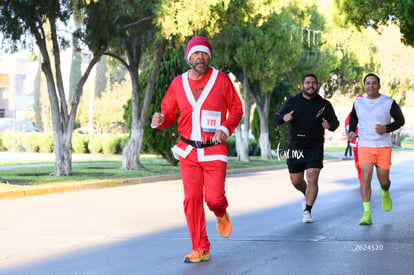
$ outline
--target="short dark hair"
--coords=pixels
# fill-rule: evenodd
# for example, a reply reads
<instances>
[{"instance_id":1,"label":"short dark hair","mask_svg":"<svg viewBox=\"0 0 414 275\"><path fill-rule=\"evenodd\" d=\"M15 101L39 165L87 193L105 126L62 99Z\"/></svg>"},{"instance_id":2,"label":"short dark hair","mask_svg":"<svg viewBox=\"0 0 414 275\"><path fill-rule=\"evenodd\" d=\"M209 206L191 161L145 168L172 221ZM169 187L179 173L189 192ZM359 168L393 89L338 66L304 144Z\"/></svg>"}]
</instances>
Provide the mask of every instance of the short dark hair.
<instances>
[{"instance_id":1,"label":"short dark hair","mask_svg":"<svg viewBox=\"0 0 414 275\"><path fill-rule=\"evenodd\" d=\"M378 84L380 84L380 79L378 75L372 73L368 73L364 78L363 80L363 84L365 84L365 82L367 78L367 77L372 76L376 78L377 78Z\"/></svg>"},{"instance_id":2,"label":"short dark hair","mask_svg":"<svg viewBox=\"0 0 414 275\"><path fill-rule=\"evenodd\" d=\"M316 75L310 73L305 75L304 75L302 79L302 84L304 84L305 79L308 77L312 77L316 79L317 85L318 83L318 77L317 79Z\"/></svg>"}]
</instances>

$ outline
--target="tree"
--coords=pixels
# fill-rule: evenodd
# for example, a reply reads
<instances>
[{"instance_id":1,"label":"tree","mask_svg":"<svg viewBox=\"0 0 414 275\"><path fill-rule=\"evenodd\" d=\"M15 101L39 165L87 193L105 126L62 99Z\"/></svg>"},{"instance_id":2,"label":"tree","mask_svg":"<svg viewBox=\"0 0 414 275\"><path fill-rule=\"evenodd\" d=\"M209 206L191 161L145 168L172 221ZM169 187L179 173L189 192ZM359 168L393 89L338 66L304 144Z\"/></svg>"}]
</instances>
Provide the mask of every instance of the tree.
<instances>
[{"instance_id":1,"label":"tree","mask_svg":"<svg viewBox=\"0 0 414 275\"><path fill-rule=\"evenodd\" d=\"M337 10L333 4L329 2L318 6L318 16L315 10L311 12L316 15L315 18L323 16L323 22L319 20L312 21L310 27L313 29L322 30L321 35L322 36L319 54L320 58L315 62L316 71L320 77L320 83L323 90L323 94L328 98L337 93L345 94L354 97L362 92L361 79L364 73L368 71L375 71L379 64L376 58L377 48L369 32L365 30L359 32L353 25L346 28L337 25L337 16L331 16L337 14Z\"/></svg>"},{"instance_id":2,"label":"tree","mask_svg":"<svg viewBox=\"0 0 414 275\"><path fill-rule=\"evenodd\" d=\"M377 45L379 57L388 57L386 58L379 58L380 66L377 71L378 71L381 78L381 92L390 96L401 106L407 104L407 96L414 88L414 81L412 77L414 74L414 69L412 65L412 58L406 58L414 55L414 48L411 46L406 46L397 39L401 36L398 26L392 25L386 27L385 26L381 28L381 34L373 33L373 38ZM391 133L393 144L401 147L402 135L402 130L401 128ZM383 43L383 41L387 41L387 43Z\"/></svg>"},{"instance_id":3,"label":"tree","mask_svg":"<svg viewBox=\"0 0 414 275\"><path fill-rule=\"evenodd\" d=\"M300 87L300 83L303 75L311 72L318 76L321 96L329 98L338 93L349 95L353 97L357 94L361 92L360 80L364 72L373 70L379 65L374 56L376 49L374 42L366 32L359 33L355 28L350 27L346 29L341 28L334 24L335 19L331 16L335 11L332 6L327 4L323 5L318 5L313 4L307 7L298 8L294 7L289 8L296 18L302 18L303 26L291 25L291 39L300 39L303 41L301 58L292 70L285 75L284 81L290 83L296 83L291 90L292 93L297 93Z\"/></svg>"},{"instance_id":4,"label":"tree","mask_svg":"<svg viewBox=\"0 0 414 275\"><path fill-rule=\"evenodd\" d=\"M406 50L395 42L400 40L406 45L414 47L414 1L410 0L402 0L398 1L388 0L381 1L367 0L362 1L354 0L334 0L340 15L338 18L338 24L343 25L354 25L361 31L365 31L370 28L375 29L379 34L388 33L394 26L398 26L402 36L401 37L399 32L394 31L395 35L392 39L387 39L388 43L383 43L384 37L379 38L382 40L378 43L380 62L380 67L375 71L380 71L382 77L381 90L392 96L395 95L400 104L404 103L407 90L412 89L413 85L411 79L412 73L408 72L409 78L404 77L408 70L404 69L407 59L408 54L401 54ZM401 145L401 131L395 131L392 135L394 144ZM388 56L392 56L387 60L383 60L382 50ZM393 44L391 46L383 44Z\"/></svg>"},{"instance_id":5,"label":"tree","mask_svg":"<svg viewBox=\"0 0 414 275\"><path fill-rule=\"evenodd\" d=\"M239 50L243 44L250 35L248 26L255 20L256 13L255 4L249 0L237 0L231 2L228 9L215 8L218 15L217 27L220 31L214 37L212 42L213 46L216 50L216 54L220 57L215 60L215 62L221 70L228 72L235 76L237 82L241 83L240 90L244 103L244 114L242 122L235 130L236 138L237 159L246 162L250 162L249 153L249 142L251 114L251 109L254 102L251 97L252 89L249 77L249 68L238 61L242 54ZM243 58L252 58L252 55L247 55Z\"/></svg>"},{"instance_id":6,"label":"tree","mask_svg":"<svg viewBox=\"0 0 414 275\"><path fill-rule=\"evenodd\" d=\"M397 1L393 0L385 0L381 1L373 0L335 0L340 15L339 19L342 19L341 24L351 24L356 26L360 29L368 27L372 27L377 30L380 30L380 27L391 23L395 23L399 26L403 37L400 39L407 45L414 46L414 1L410 0L401 0Z\"/></svg>"},{"instance_id":7,"label":"tree","mask_svg":"<svg viewBox=\"0 0 414 275\"><path fill-rule=\"evenodd\" d=\"M288 131L289 124L285 123L275 128L273 125L273 116L268 120L269 133L270 133L269 137L271 148L277 152L278 149L287 148L289 132ZM292 84L283 82L278 82L272 94L269 112L272 115L279 111L285 99L289 96ZM252 132L256 139L259 139L260 133L260 119L257 111L255 110L253 117L252 123Z\"/></svg>"},{"instance_id":8,"label":"tree","mask_svg":"<svg viewBox=\"0 0 414 275\"><path fill-rule=\"evenodd\" d=\"M393 25L381 28L381 35L371 31L374 40L377 46L377 54L380 58L379 58L380 67L377 69L381 78L381 92L387 94L397 101L398 104L403 105L406 103L406 98L407 92L414 89L414 81L412 77L414 74L414 68L412 65L412 59L406 57L412 57L414 54L414 48L410 46L406 46L399 41L400 33L398 27ZM387 40L387 44L383 42ZM388 58L381 58L386 56Z\"/></svg>"},{"instance_id":9,"label":"tree","mask_svg":"<svg viewBox=\"0 0 414 275\"><path fill-rule=\"evenodd\" d=\"M140 162L140 155L145 124L147 119L153 89L156 77L164 52L167 41L158 35L158 30L153 23L153 19L155 18L157 1L131 0L108 1L100 0L102 1L91 2L86 4L85 20L86 30L85 34L86 42L92 49L97 50L103 45L109 46L103 53L117 60L125 66L130 76L132 87L132 123L130 139L123 149L123 159L122 168L139 170L144 168ZM142 87L140 86L139 73L143 53L147 53L149 57L154 59L154 65L147 85L145 90L143 102L141 99Z\"/></svg>"},{"instance_id":10,"label":"tree","mask_svg":"<svg viewBox=\"0 0 414 275\"><path fill-rule=\"evenodd\" d=\"M177 39L177 43L182 43L187 38L196 34L203 34L210 37L219 31L216 27L215 23L220 17L216 10L219 9L226 10L232 1L228 0L211 0L205 1L183 0L177 1L165 0L161 0L158 9L157 24L161 29L162 36L168 39L173 38Z\"/></svg>"},{"instance_id":11,"label":"tree","mask_svg":"<svg viewBox=\"0 0 414 275\"><path fill-rule=\"evenodd\" d=\"M251 99L255 103L260 120L260 133L259 140L261 151L261 157L265 159L272 158L269 140L269 118L270 100L277 82L281 80L291 69L300 57L301 49L301 40L290 40L291 35L289 27L297 22L287 8L290 2L270 1L256 1L240 0L231 2L228 9L224 15L219 16L219 22L220 32L214 40L220 50L222 67L232 72L240 83L243 83L242 88L245 102L244 135L237 135L238 131L236 131L238 154L245 161L249 161L246 157L250 119L250 113ZM241 136L243 142L238 142Z\"/></svg>"},{"instance_id":12,"label":"tree","mask_svg":"<svg viewBox=\"0 0 414 275\"><path fill-rule=\"evenodd\" d=\"M251 84L250 95L256 104L257 111L260 118L260 134L259 141L262 159L268 159L272 158L270 142L269 141L269 130L268 125L270 102L272 96L272 92L277 83L281 78L285 74L292 68L292 64L296 64L300 56L301 41L297 40L289 41L290 34L285 24L293 24L294 20L284 8L279 14L273 13L267 18L258 17L256 21L247 26L247 37L241 43L235 55L235 60L245 68Z\"/></svg>"},{"instance_id":13,"label":"tree","mask_svg":"<svg viewBox=\"0 0 414 275\"><path fill-rule=\"evenodd\" d=\"M67 26L72 12L72 7L70 1L45 1L41 0L25 1L9 1L2 1L0 5L0 29L4 38L11 42L12 50L17 50L18 46L27 47L33 39L39 50L42 60L41 67L46 79L51 110L54 136L55 167L52 175L61 176L72 175L72 154L71 141L79 99L81 95L83 87L91 70L100 56L98 52L92 57L84 73L78 83L74 98L69 107L66 97L61 70L61 60L60 51L69 45L68 36L68 32L61 32L57 26Z\"/></svg>"},{"instance_id":14,"label":"tree","mask_svg":"<svg viewBox=\"0 0 414 275\"><path fill-rule=\"evenodd\" d=\"M159 70L157 79L154 87L154 91L149 112L151 114L159 110L163 98L172 80L178 75L184 72L187 67L182 47L177 48L171 45L167 47L167 48ZM172 165L176 166L179 162L175 158L171 150L174 145L178 143L179 135L176 125L160 130L151 129L151 120L147 120L144 135L144 146L148 148L150 152L160 155ZM142 73L143 75L141 79L146 82L150 73L151 67L148 67L148 69Z\"/></svg>"},{"instance_id":15,"label":"tree","mask_svg":"<svg viewBox=\"0 0 414 275\"><path fill-rule=\"evenodd\" d=\"M253 17L254 6L252 2L248 0L236 0L231 2L228 9L215 8L219 18L216 23L217 27L220 31L212 38L212 44L215 53L219 58L214 59L214 65L217 65L219 69L228 73L230 72L235 76L237 81L242 83L241 87L242 96L244 103L243 129L240 124L235 130L236 138L237 159L244 162L249 162L249 143L250 121L251 106L253 102L250 98L250 85L247 73L247 69L241 66L235 59L235 54L241 43L247 36L246 27L248 23Z\"/></svg>"},{"instance_id":16,"label":"tree","mask_svg":"<svg viewBox=\"0 0 414 275\"><path fill-rule=\"evenodd\" d=\"M130 83L126 82L114 85L112 88L107 91L101 93L101 96L95 98L93 119L94 123L93 124L98 134L102 134L110 132L113 133L125 132L125 128L123 116L123 112L120 112L127 101L131 98Z\"/></svg>"},{"instance_id":17,"label":"tree","mask_svg":"<svg viewBox=\"0 0 414 275\"><path fill-rule=\"evenodd\" d=\"M345 1L335 0L336 8L342 16L336 18L335 22L341 26L346 26L345 35L350 37L348 45L342 45L345 47L352 47L360 50L354 50L353 53L361 66L359 72L357 82L362 90L361 80L365 73L370 72L378 72L381 76L381 90L385 93L393 97L402 105L405 100L405 94L407 90L412 89L413 85L411 80L413 73L411 67L411 60L405 57L412 55L413 39L409 39L414 32L412 27L404 31L402 26L407 26L414 23L413 16L404 16L414 10L414 2L410 1L372 1L368 0L355 2L356 1ZM356 27L360 34L354 32L350 34L349 30ZM412 46L404 46L401 40L407 45ZM352 5L353 9L347 9ZM400 36L402 32L405 36ZM365 60L368 58L372 60Z\"/></svg>"}]
</instances>

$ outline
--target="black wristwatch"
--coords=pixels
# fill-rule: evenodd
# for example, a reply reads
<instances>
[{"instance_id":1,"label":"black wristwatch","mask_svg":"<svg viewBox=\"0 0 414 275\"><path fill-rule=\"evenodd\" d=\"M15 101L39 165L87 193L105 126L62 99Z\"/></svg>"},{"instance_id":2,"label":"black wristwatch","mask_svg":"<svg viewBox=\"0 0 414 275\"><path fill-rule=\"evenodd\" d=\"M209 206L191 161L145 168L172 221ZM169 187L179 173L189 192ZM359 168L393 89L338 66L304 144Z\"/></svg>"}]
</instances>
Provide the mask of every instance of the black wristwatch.
<instances>
[{"instance_id":1,"label":"black wristwatch","mask_svg":"<svg viewBox=\"0 0 414 275\"><path fill-rule=\"evenodd\" d=\"M384 126L386 127L386 131L387 133L392 131L391 130L391 129L389 125Z\"/></svg>"}]
</instances>

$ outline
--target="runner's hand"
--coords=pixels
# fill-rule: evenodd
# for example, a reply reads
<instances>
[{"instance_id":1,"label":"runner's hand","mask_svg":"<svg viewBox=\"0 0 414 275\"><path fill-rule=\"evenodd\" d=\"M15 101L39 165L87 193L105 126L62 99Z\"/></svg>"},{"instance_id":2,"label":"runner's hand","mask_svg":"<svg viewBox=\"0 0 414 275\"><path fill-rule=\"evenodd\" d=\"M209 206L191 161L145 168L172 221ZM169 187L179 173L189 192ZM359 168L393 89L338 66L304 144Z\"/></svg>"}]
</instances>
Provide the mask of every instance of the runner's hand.
<instances>
[{"instance_id":1,"label":"runner's hand","mask_svg":"<svg viewBox=\"0 0 414 275\"><path fill-rule=\"evenodd\" d=\"M329 129L330 127L330 125L328 121L324 118L322 118L322 127L325 129Z\"/></svg>"},{"instance_id":2,"label":"runner's hand","mask_svg":"<svg viewBox=\"0 0 414 275\"><path fill-rule=\"evenodd\" d=\"M284 115L283 120L286 122L291 121L293 119L293 115L294 111L292 111Z\"/></svg>"},{"instance_id":3,"label":"runner's hand","mask_svg":"<svg viewBox=\"0 0 414 275\"><path fill-rule=\"evenodd\" d=\"M377 133L380 135L381 135L387 132L386 126L379 124L377 124L375 128Z\"/></svg>"},{"instance_id":4,"label":"runner's hand","mask_svg":"<svg viewBox=\"0 0 414 275\"><path fill-rule=\"evenodd\" d=\"M157 127L161 125L162 124L163 124L165 118L164 114L158 112L154 113L154 114L152 118L152 125Z\"/></svg>"},{"instance_id":5,"label":"runner's hand","mask_svg":"<svg viewBox=\"0 0 414 275\"><path fill-rule=\"evenodd\" d=\"M348 136L348 140L349 142L353 142L354 141L356 137L356 133L352 131L350 132L349 132Z\"/></svg>"},{"instance_id":6,"label":"runner's hand","mask_svg":"<svg viewBox=\"0 0 414 275\"><path fill-rule=\"evenodd\" d=\"M226 141L228 137L227 136L222 130L217 130L215 134L212 139L213 142L218 143L222 143Z\"/></svg>"}]
</instances>

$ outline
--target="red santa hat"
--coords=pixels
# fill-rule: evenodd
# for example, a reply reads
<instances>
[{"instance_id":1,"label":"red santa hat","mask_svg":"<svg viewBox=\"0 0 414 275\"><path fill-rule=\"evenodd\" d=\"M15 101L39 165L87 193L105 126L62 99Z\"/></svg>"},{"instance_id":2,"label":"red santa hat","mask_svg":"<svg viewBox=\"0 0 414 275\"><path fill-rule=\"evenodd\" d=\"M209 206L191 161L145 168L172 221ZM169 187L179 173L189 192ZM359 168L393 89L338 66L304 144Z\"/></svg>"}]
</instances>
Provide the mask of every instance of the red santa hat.
<instances>
[{"instance_id":1,"label":"red santa hat","mask_svg":"<svg viewBox=\"0 0 414 275\"><path fill-rule=\"evenodd\" d=\"M211 59L212 53L212 49L211 45L208 40L204 37L200 36L195 36L188 42L186 54L187 60L189 60L191 55L195 52L199 51L207 53Z\"/></svg>"}]
</instances>

